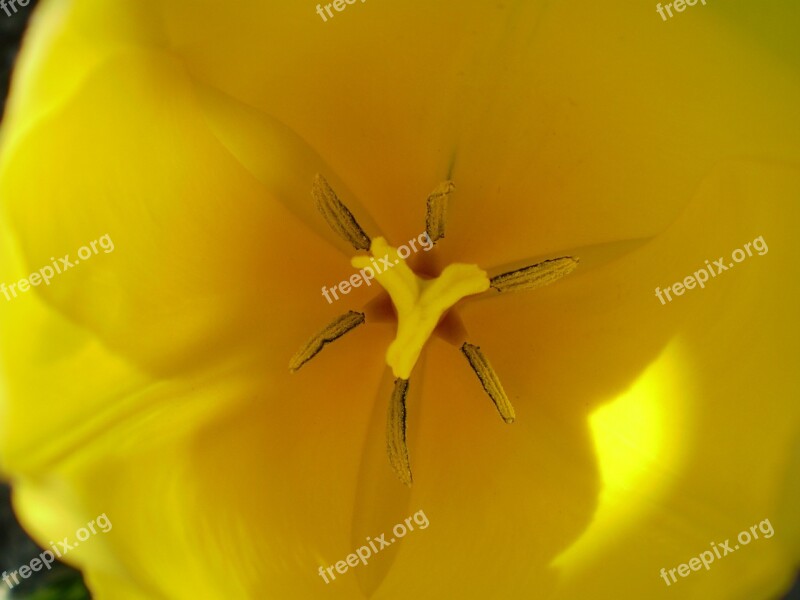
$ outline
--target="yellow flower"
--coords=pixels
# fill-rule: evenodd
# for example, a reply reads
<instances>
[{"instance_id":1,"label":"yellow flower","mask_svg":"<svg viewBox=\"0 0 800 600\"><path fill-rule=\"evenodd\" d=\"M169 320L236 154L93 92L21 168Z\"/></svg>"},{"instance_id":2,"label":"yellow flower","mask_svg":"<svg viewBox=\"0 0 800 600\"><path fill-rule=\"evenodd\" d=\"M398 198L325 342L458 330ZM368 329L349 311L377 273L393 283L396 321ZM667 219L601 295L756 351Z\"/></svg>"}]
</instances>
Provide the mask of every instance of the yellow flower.
<instances>
[{"instance_id":1,"label":"yellow flower","mask_svg":"<svg viewBox=\"0 0 800 600\"><path fill-rule=\"evenodd\" d=\"M9 286L108 234L115 246L10 299L0 296L0 468L13 481L18 515L42 544L64 538L103 513L114 529L85 541L64 559L83 568L98 600L273 598L771 598L786 588L800 556L798 469L798 257L800 126L796 26L788 0L741 10L708 1L663 22L651 5L629 2L364 2L323 21L306 2L236 2L52 0L39 8L15 75L0 146L0 282ZM353 249L330 229L313 205L310 189L321 173L370 236L395 247L425 230L425 198L442 180L454 181L445 238L428 254L407 259L414 276L435 278L450 264L473 265L491 275L559 256L580 256L581 268L556 284L534 291L460 301L457 322L422 343L408 389L408 451L415 479L410 489L399 481L385 459L385 419L395 380L385 355L399 331L379 286L358 288L330 305L319 289L351 278ZM303 341L338 315L367 308L386 317L347 334L293 375L286 365ZM423 509L431 524L327 584L316 573ZM513 426L499 420L465 357L450 344L464 331L484 349L516 412ZM658 572L676 567L767 518L776 532L667 585ZM654 294L761 236L769 248L663 305Z\"/></svg>"}]
</instances>

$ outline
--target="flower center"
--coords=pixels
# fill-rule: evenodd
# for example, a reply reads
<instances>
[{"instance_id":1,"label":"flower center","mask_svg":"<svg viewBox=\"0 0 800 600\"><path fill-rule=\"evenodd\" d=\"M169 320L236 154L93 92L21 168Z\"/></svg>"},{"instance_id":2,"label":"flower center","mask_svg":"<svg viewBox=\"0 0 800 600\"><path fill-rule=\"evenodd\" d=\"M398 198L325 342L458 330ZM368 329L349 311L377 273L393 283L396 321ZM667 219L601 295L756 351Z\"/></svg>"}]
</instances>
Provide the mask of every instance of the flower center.
<instances>
[{"instance_id":1,"label":"flower center","mask_svg":"<svg viewBox=\"0 0 800 600\"><path fill-rule=\"evenodd\" d=\"M363 277L368 269L388 294L397 314L397 334L386 353L386 362L392 369L395 379L387 419L387 453L390 464L402 483L411 486L412 478L406 435L406 401L410 375L425 344L439 323L446 329L448 311L462 298L487 291L491 287L498 293L503 293L534 289L551 283L571 273L578 265L577 258L567 256L551 259L490 277L476 265L457 263L449 265L436 278L421 278L410 269L396 248L390 246L383 237L370 238L324 178L318 174L312 184L312 194L316 207L335 233L358 251L369 250L373 257L361 255L352 258L351 265L362 270ZM481 348L467 341L463 341L460 349L505 423L514 423L515 411L496 373ZM307 342L290 360L289 368L293 373L316 356L325 346L365 323L366 314L352 310L337 317ZM449 198L455 187L451 181L444 181L430 194L427 201L426 234L432 246L445 236ZM455 327L460 330L456 338L466 338L463 328ZM461 322L450 318L451 332L453 323Z\"/></svg>"},{"instance_id":2,"label":"flower center","mask_svg":"<svg viewBox=\"0 0 800 600\"><path fill-rule=\"evenodd\" d=\"M442 317L451 307L464 297L486 291L491 286L487 273L476 265L457 263L447 266L437 278L423 279L416 275L399 255L396 249L388 244L383 237L375 237L371 243L369 252L385 266L381 271L369 256L356 256L350 262L356 268L373 271L375 278L390 296L396 310L398 323L396 336L386 352L386 362L397 378L408 379L426 342Z\"/></svg>"}]
</instances>

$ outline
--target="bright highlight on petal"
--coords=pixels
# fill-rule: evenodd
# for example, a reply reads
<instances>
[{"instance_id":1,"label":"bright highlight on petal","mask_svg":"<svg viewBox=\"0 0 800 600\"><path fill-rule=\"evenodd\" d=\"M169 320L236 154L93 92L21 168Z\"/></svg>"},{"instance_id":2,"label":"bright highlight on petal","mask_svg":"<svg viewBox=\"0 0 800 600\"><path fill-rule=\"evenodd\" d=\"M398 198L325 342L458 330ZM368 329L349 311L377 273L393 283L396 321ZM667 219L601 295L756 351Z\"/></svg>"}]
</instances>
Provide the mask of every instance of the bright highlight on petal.
<instances>
[{"instance_id":1,"label":"bright highlight on petal","mask_svg":"<svg viewBox=\"0 0 800 600\"><path fill-rule=\"evenodd\" d=\"M553 564L568 570L575 569L602 552L602 545L615 538L610 533L626 528L633 527L641 511L659 499L679 471L683 461L681 441L686 434L680 427L686 411L683 400L688 384L682 375L681 351L677 344L672 344L634 384L628 391L593 413L589 422L596 449L602 486L598 508L591 525L573 545L554 560Z\"/></svg>"},{"instance_id":2,"label":"bright highlight on petal","mask_svg":"<svg viewBox=\"0 0 800 600\"><path fill-rule=\"evenodd\" d=\"M475 265L455 263L446 267L439 277L431 280L424 280L415 275L393 247L389 246L384 238L378 237L372 241L370 252L385 266L384 270L368 257L356 256L350 262L356 268L373 270L377 281L383 286L391 298L397 311L398 325L396 338L387 350L386 361L396 377L408 379L425 343L446 311L464 297L485 291L491 286L485 272Z\"/></svg>"}]
</instances>

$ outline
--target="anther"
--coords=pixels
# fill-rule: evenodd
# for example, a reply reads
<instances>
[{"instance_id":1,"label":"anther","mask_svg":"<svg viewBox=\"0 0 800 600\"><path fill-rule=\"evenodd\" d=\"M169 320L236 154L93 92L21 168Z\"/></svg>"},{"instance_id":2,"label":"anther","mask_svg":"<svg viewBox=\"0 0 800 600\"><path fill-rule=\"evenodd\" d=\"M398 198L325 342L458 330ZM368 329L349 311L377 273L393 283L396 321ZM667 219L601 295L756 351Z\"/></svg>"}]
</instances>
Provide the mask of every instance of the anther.
<instances>
[{"instance_id":1,"label":"anther","mask_svg":"<svg viewBox=\"0 0 800 600\"><path fill-rule=\"evenodd\" d=\"M506 423L513 423L515 419L515 412L506 394L498 377L479 347L465 342L461 348L462 353L465 355L471 367L478 377L484 389L494 403L498 411Z\"/></svg>"},{"instance_id":2,"label":"anther","mask_svg":"<svg viewBox=\"0 0 800 600\"><path fill-rule=\"evenodd\" d=\"M334 341L358 326L365 322L365 314L353 311L349 311L339 316L308 341L305 346L292 357L289 367L292 372L296 371L320 352L325 345Z\"/></svg>"},{"instance_id":3,"label":"anther","mask_svg":"<svg viewBox=\"0 0 800 600\"><path fill-rule=\"evenodd\" d=\"M406 438L406 401L409 379L396 378L394 382L394 386L388 412L387 427L387 451L390 464L398 477L404 484L410 487L412 483L412 478Z\"/></svg>"},{"instance_id":4,"label":"anther","mask_svg":"<svg viewBox=\"0 0 800 600\"><path fill-rule=\"evenodd\" d=\"M347 241L357 250L369 250L371 242L369 237L360 226L350 211L341 201L322 175L318 174L314 178L312 193L315 205L331 228L341 237Z\"/></svg>"},{"instance_id":5,"label":"anther","mask_svg":"<svg viewBox=\"0 0 800 600\"><path fill-rule=\"evenodd\" d=\"M445 232L449 199L451 194L455 187L453 181L445 181L438 185L428 197L427 201L426 222L426 230L431 241L435 243L440 239L445 237Z\"/></svg>"},{"instance_id":6,"label":"anther","mask_svg":"<svg viewBox=\"0 0 800 600\"><path fill-rule=\"evenodd\" d=\"M549 260L495 276L490 279L491 287L501 292L530 290L545 286L569 274L577 268L579 260L568 256Z\"/></svg>"}]
</instances>

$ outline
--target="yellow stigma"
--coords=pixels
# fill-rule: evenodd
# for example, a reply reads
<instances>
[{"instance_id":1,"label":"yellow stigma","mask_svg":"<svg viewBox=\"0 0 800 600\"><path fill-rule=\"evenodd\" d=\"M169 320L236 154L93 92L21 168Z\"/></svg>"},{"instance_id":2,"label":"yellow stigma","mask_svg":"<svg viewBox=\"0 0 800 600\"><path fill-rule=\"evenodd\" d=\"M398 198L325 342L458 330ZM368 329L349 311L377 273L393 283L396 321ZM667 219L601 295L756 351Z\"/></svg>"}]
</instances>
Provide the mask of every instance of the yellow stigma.
<instances>
[{"instance_id":1,"label":"yellow stigma","mask_svg":"<svg viewBox=\"0 0 800 600\"><path fill-rule=\"evenodd\" d=\"M370 250L375 260L367 256L355 256L350 263L356 268L364 270L367 277L370 270L378 282L388 293L396 309L398 322L396 337L387 350L386 361L396 378L408 379L422 349L444 313L464 297L486 291L491 286L487 274L476 265L455 263L447 266L437 278L426 280L418 277L398 254L396 249L388 244L384 238L376 237L371 241Z\"/></svg>"}]
</instances>

